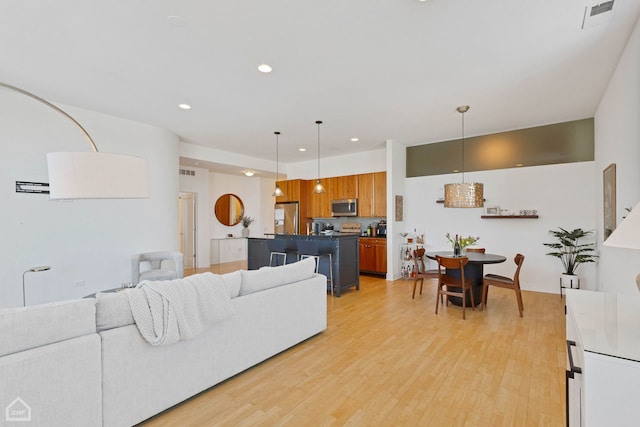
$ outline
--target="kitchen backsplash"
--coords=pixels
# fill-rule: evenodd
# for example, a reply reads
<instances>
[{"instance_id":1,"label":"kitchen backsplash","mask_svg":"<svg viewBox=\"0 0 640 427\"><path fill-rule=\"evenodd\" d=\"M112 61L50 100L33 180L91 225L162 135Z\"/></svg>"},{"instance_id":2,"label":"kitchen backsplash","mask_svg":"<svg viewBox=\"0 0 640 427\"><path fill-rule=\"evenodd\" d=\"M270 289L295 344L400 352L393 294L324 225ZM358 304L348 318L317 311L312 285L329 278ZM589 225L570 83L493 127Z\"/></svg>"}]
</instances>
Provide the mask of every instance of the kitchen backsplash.
<instances>
[{"instance_id":1,"label":"kitchen backsplash","mask_svg":"<svg viewBox=\"0 0 640 427\"><path fill-rule=\"evenodd\" d=\"M342 231L342 223L361 223L361 230L366 230L369 225L375 226L382 220L386 220L386 217L373 218L347 217L335 218L314 218L312 223L316 223L320 224L320 230L326 229L328 225L333 226L334 231Z\"/></svg>"}]
</instances>

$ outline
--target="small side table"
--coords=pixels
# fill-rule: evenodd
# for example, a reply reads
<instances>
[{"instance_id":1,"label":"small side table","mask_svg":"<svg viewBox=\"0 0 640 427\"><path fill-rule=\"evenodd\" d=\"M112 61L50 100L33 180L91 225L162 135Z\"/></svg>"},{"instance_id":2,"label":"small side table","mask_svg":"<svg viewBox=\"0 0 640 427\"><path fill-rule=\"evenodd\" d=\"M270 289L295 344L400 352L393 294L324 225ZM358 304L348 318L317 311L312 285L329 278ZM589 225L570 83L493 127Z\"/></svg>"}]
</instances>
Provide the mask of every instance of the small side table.
<instances>
[{"instance_id":1,"label":"small side table","mask_svg":"<svg viewBox=\"0 0 640 427\"><path fill-rule=\"evenodd\" d=\"M580 279L578 276L567 278L569 282L567 287L567 284L563 285L563 278L562 275L559 279L560 287L560 298L562 298L562 289L580 289Z\"/></svg>"}]
</instances>

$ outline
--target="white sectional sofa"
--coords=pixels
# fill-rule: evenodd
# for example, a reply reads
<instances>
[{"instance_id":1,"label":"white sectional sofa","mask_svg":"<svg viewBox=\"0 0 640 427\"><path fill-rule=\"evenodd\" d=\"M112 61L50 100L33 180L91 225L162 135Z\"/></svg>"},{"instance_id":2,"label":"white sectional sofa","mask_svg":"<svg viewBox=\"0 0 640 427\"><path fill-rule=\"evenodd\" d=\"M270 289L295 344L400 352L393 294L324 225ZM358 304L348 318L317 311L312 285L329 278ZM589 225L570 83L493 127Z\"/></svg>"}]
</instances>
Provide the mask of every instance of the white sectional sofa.
<instances>
[{"instance_id":1,"label":"white sectional sofa","mask_svg":"<svg viewBox=\"0 0 640 427\"><path fill-rule=\"evenodd\" d=\"M39 305L23 308L0 310L0 411L0 425L48 426L99 426L102 422L101 361L101 349L100 336L96 333L95 300L86 299Z\"/></svg>"},{"instance_id":2,"label":"white sectional sofa","mask_svg":"<svg viewBox=\"0 0 640 427\"><path fill-rule=\"evenodd\" d=\"M45 341L30 339L19 345L5 346L4 326L16 330L7 337L12 340L22 331L39 328L32 320L25 328L18 327L21 318L37 308L11 309L8 318L0 309L0 379L9 374L10 383L0 382L0 406L8 405L17 395L31 405L33 418L45 396L52 409L46 415L46 423L28 425L103 426L131 426L229 378L326 329L326 277L314 273L313 258L293 264L251 271L239 271L221 276L230 296L234 314L226 320L216 323L194 338L168 345L152 346L142 336L133 320L126 292L100 293L93 299L61 303L69 310L63 322L49 321L49 330L40 334L52 338ZM54 306L41 306L43 319L51 319L46 313ZM77 418L65 418L66 411L78 411ZM29 361L30 371L21 369L22 361ZM40 355L45 347L54 347L50 352ZM48 375L50 371L61 371L58 376ZM60 329L74 332L61 334ZM77 323L87 323L82 329ZM60 383L50 383L49 378Z\"/></svg>"}]
</instances>

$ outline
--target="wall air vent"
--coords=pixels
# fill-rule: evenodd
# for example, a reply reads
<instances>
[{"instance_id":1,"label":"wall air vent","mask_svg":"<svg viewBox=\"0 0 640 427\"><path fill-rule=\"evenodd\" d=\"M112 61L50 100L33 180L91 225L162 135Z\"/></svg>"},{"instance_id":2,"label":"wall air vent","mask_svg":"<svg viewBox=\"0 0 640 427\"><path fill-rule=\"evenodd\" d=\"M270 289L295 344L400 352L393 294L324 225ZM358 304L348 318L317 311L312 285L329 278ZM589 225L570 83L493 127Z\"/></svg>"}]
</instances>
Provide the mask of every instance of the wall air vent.
<instances>
[{"instance_id":1,"label":"wall air vent","mask_svg":"<svg viewBox=\"0 0 640 427\"><path fill-rule=\"evenodd\" d=\"M582 25L582 29L602 24L607 23L611 20L614 0L604 2L587 6L585 8Z\"/></svg>"},{"instance_id":2,"label":"wall air vent","mask_svg":"<svg viewBox=\"0 0 640 427\"><path fill-rule=\"evenodd\" d=\"M179 173L180 175L193 176L195 176L195 170L181 169L180 168Z\"/></svg>"}]
</instances>

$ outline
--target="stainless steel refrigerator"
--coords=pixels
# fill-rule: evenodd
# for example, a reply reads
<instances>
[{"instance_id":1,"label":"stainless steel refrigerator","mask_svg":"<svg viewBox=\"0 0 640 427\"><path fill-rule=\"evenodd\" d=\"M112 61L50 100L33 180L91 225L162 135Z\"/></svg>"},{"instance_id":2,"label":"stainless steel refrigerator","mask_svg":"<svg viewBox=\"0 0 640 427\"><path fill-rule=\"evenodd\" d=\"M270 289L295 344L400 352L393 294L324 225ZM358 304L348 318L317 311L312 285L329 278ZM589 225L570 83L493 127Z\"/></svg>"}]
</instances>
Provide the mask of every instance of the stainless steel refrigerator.
<instances>
[{"instance_id":1,"label":"stainless steel refrigerator","mask_svg":"<svg viewBox=\"0 0 640 427\"><path fill-rule=\"evenodd\" d=\"M289 203L280 203L275 205L274 219L275 219L274 233L279 234L298 234L299 214L299 207L297 202L291 202Z\"/></svg>"}]
</instances>

